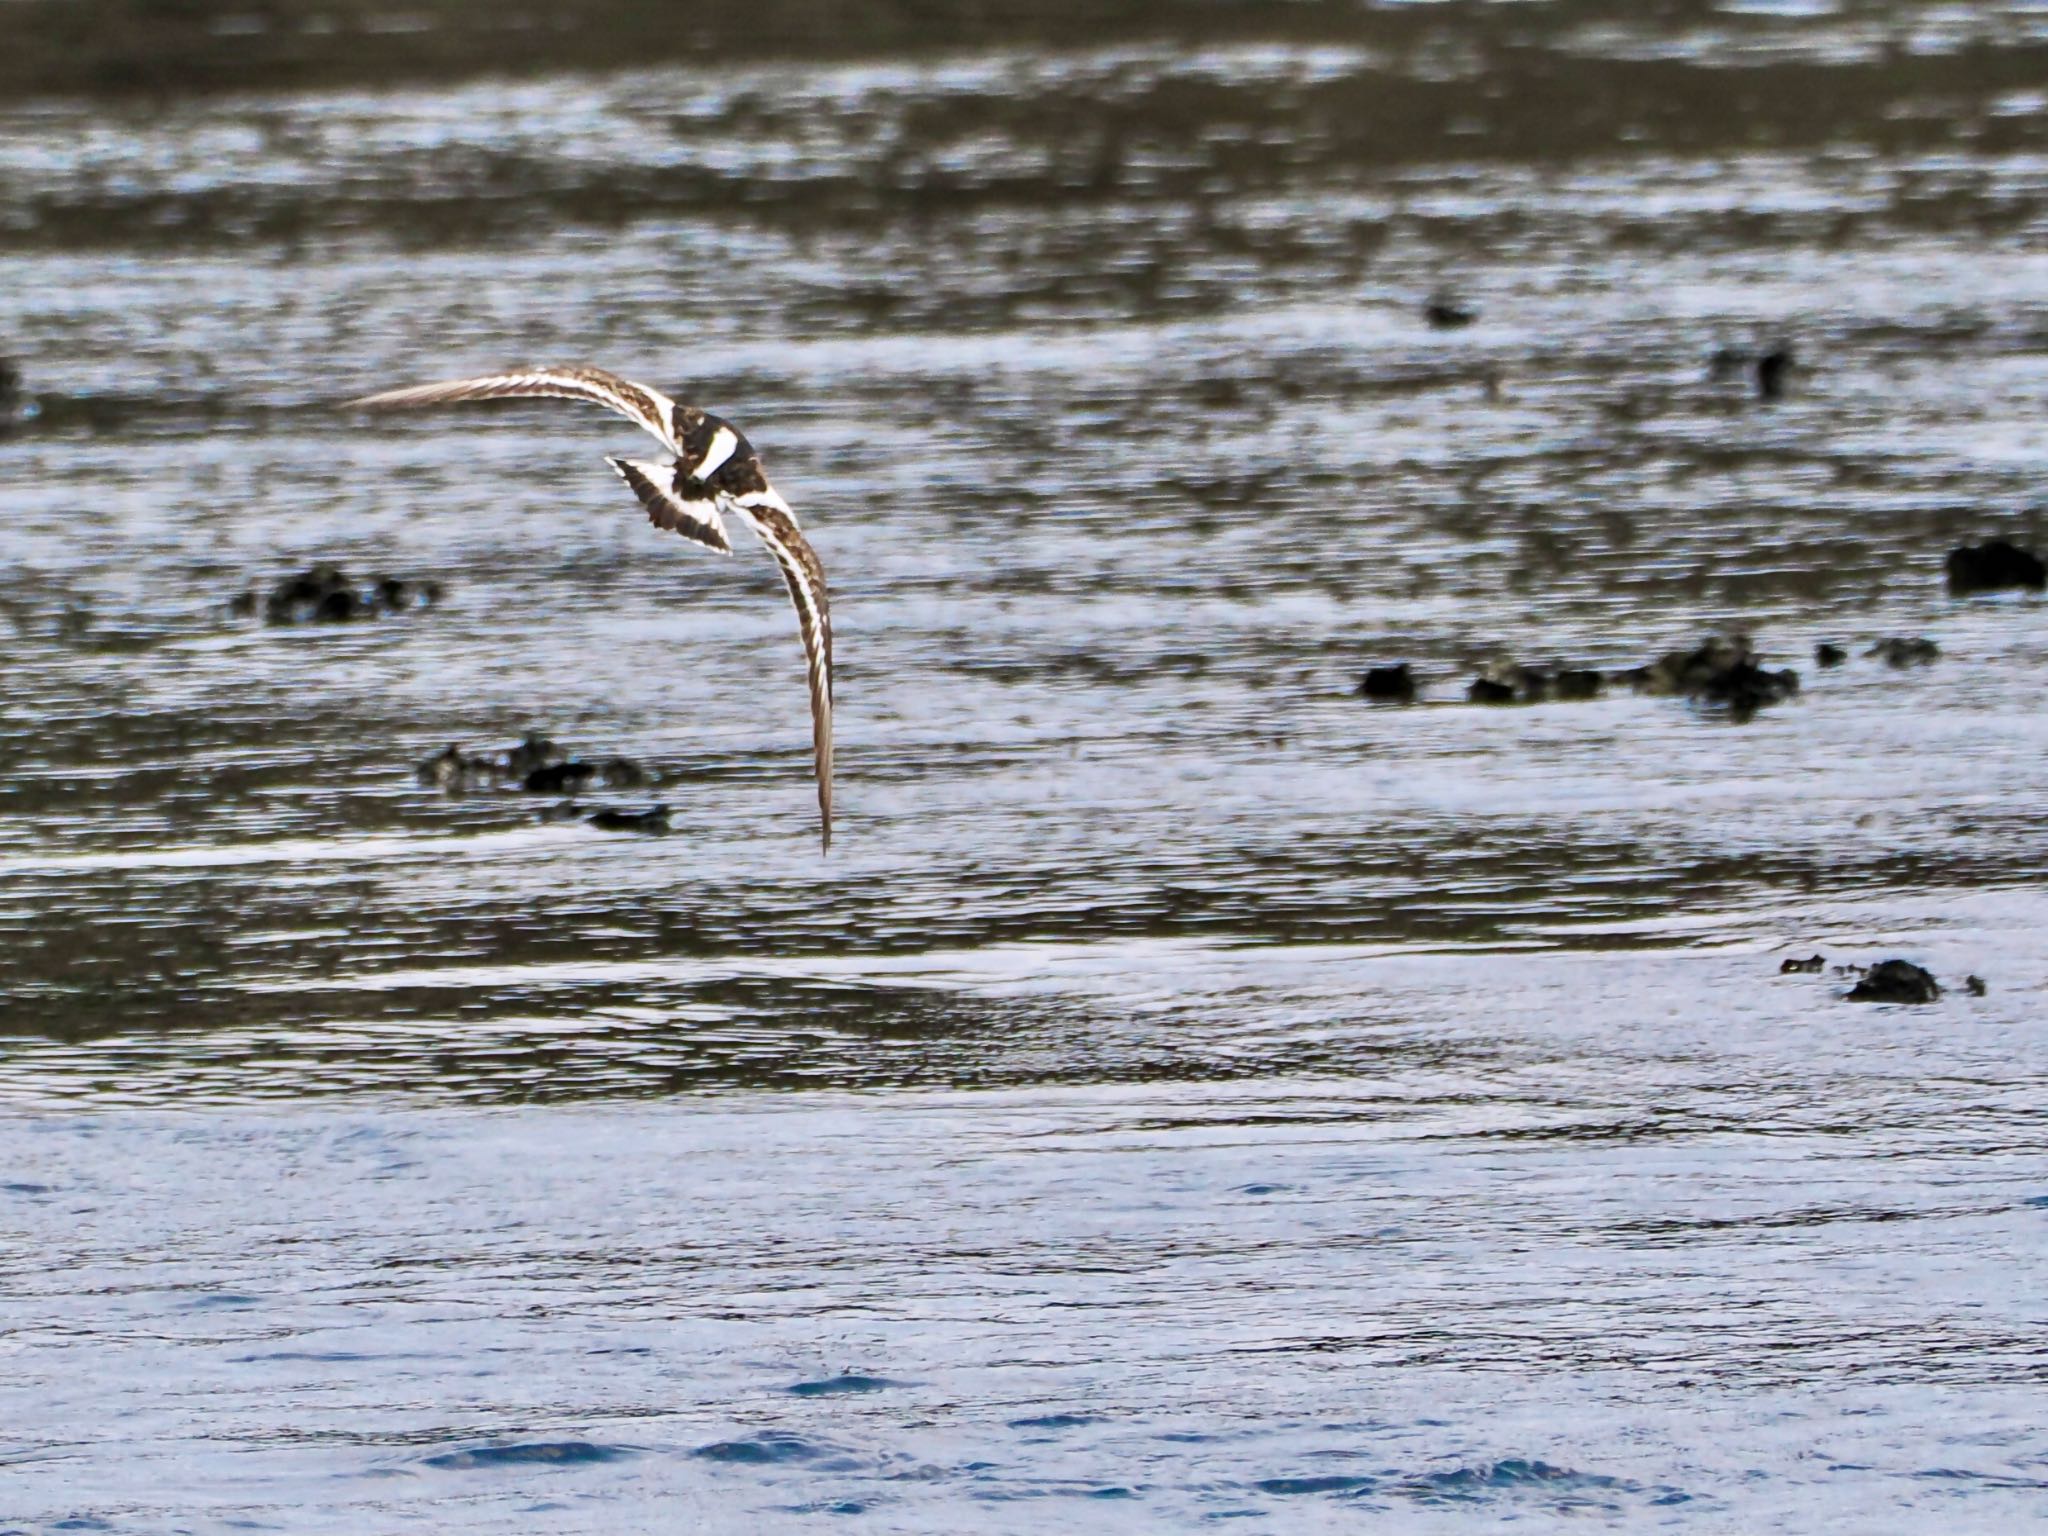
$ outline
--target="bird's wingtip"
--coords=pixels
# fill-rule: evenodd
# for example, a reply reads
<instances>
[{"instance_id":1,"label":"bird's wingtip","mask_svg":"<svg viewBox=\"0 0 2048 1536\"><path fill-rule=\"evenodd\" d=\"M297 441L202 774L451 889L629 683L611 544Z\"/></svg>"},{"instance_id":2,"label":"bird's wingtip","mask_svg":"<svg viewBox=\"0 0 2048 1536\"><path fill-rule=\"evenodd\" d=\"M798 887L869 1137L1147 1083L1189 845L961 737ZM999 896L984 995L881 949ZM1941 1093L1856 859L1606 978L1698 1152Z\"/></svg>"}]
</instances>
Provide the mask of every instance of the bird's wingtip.
<instances>
[{"instance_id":1,"label":"bird's wingtip","mask_svg":"<svg viewBox=\"0 0 2048 1536\"><path fill-rule=\"evenodd\" d=\"M392 409L407 402L403 397L411 394L411 390L384 390L345 398L333 404L333 409L342 410L358 409L376 411Z\"/></svg>"}]
</instances>

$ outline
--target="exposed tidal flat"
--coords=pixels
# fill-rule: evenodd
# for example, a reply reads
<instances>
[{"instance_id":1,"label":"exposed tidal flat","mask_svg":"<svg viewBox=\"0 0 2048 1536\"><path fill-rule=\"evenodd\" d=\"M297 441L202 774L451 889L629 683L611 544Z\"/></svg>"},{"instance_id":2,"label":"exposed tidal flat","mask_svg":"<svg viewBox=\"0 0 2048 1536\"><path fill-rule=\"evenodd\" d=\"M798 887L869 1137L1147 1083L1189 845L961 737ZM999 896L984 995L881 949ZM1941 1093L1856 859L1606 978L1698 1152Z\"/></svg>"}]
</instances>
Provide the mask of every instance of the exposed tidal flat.
<instances>
[{"instance_id":1,"label":"exposed tidal flat","mask_svg":"<svg viewBox=\"0 0 2048 1536\"><path fill-rule=\"evenodd\" d=\"M725 14L653 46L632 5L561 7L558 47L500 8L68 6L0 2L0 288L0 748L0 1530L1335 1530L2018 1531L2046 1521L2048 801L2043 597L1952 583L1954 549L2048 547L2048 16L2024 4L1164 6L1062 16L874 9L729 44ZM741 423L825 559L838 625L839 833L819 858L801 667L781 583L757 550L725 562L648 527L601 457L645 448L627 424L561 405L372 422L332 403L385 385L548 359L610 365ZM1784 686L1747 711L1705 689L1616 686L1660 659L1726 654ZM1940 983L1930 1003L1851 1002L1865 967L1901 958Z\"/></svg>"}]
</instances>

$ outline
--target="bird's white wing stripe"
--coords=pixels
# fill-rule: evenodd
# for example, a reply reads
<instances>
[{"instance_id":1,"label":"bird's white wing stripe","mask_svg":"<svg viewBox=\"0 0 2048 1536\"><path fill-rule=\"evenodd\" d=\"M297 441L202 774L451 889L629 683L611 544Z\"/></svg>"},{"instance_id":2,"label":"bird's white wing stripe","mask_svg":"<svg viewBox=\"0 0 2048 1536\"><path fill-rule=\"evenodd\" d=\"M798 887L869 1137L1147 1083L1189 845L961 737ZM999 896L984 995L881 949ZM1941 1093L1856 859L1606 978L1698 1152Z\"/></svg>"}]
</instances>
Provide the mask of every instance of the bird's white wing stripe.
<instances>
[{"instance_id":1,"label":"bird's white wing stripe","mask_svg":"<svg viewBox=\"0 0 2048 1536\"><path fill-rule=\"evenodd\" d=\"M759 490L731 498L735 509L771 510L779 512L794 525L798 522L796 515L786 501L770 486Z\"/></svg>"},{"instance_id":2,"label":"bird's white wing stripe","mask_svg":"<svg viewBox=\"0 0 2048 1536\"><path fill-rule=\"evenodd\" d=\"M709 479L732 457L739 445L739 438L729 427L719 426L706 447L703 456L696 464L687 466L690 474L696 479L703 480Z\"/></svg>"}]
</instances>

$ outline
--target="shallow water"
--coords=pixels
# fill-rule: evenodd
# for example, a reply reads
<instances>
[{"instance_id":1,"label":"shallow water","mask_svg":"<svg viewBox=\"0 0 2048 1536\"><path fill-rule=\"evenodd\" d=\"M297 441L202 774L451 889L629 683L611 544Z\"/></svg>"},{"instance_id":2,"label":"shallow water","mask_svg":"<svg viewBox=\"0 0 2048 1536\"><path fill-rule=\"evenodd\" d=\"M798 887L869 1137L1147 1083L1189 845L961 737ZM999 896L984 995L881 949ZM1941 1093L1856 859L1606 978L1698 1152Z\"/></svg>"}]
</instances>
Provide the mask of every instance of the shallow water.
<instances>
[{"instance_id":1,"label":"shallow water","mask_svg":"<svg viewBox=\"0 0 2048 1536\"><path fill-rule=\"evenodd\" d=\"M1142 37L823 57L469 82L0 104L0 343L29 391L0 456L0 1260L0 1517L23 1529L762 1529L1156 1529L1230 1517L1274 1529L1577 1527L2010 1530L2048 1515L2048 1440L2040 1429L2047 846L2040 597L1950 598L1941 561L1958 541L2048 542L2040 430L2048 392L2048 17L2023 5L1607 8L1412 6ZM330 407L365 388L548 357L598 360L732 416L750 433L832 572L838 640L839 834L820 858L794 619L758 551L728 562L648 528L601 462L633 429L564 404L369 420ZM1472 707L1463 685L1495 660L1621 668L1739 629L1805 687L1751 718L1616 687L1587 703ZM503 750L529 729L660 776L587 804L672 807L671 837L605 835L510 789L444 796L412 771L448 743ZM447 584L439 606L347 625L265 626L231 598L317 561ZM1909 955L1950 988L1923 1008L1849 1005L1847 973L1778 974L1815 951L1839 965ZM1784 340L1799 362L1780 401L1710 359ZM1425 682L1412 708L1356 698L1364 667L1408 660ZM1896 670L1862 653L1881 636L1930 635L1940 660ZM1425 323L1432 294L1477 311L1463 329Z\"/></svg>"}]
</instances>

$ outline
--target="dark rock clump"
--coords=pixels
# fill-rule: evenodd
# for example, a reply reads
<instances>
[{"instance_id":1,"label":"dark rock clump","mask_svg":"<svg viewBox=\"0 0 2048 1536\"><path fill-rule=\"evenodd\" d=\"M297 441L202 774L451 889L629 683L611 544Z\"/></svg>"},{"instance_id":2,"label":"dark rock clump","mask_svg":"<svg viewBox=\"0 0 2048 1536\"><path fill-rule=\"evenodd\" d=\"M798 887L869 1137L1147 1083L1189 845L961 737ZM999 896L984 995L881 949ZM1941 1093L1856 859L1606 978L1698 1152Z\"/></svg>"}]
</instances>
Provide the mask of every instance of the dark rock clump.
<instances>
[{"instance_id":1,"label":"dark rock clump","mask_svg":"<svg viewBox=\"0 0 2048 1536\"><path fill-rule=\"evenodd\" d=\"M1845 648L1826 642L1817 645L1815 652L1815 661L1818 666L1824 669L1832 668L1844 664L1849 657Z\"/></svg>"},{"instance_id":2,"label":"dark rock clump","mask_svg":"<svg viewBox=\"0 0 2048 1536\"><path fill-rule=\"evenodd\" d=\"M564 755L552 740L537 732L528 732L519 744L509 750L502 758L503 776L522 780L534 770L562 760Z\"/></svg>"},{"instance_id":3,"label":"dark rock clump","mask_svg":"<svg viewBox=\"0 0 2048 1536\"><path fill-rule=\"evenodd\" d=\"M574 794L589 786L596 776L596 765L578 761L557 761L536 767L524 776L520 786L525 792L545 794Z\"/></svg>"},{"instance_id":4,"label":"dark rock clump","mask_svg":"<svg viewBox=\"0 0 2048 1536\"><path fill-rule=\"evenodd\" d=\"M1937 1001L1942 989L1928 971L1903 959L1889 959L1871 968L1847 995L1847 1000L1887 1003L1923 1004Z\"/></svg>"},{"instance_id":5,"label":"dark rock clump","mask_svg":"<svg viewBox=\"0 0 2048 1536\"><path fill-rule=\"evenodd\" d=\"M1987 995L1988 988L1984 979L1974 974L1966 976L1965 985L1965 990L1971 997L1982 997Z\"/></svg>"},{"instance_id":6,"label":"dark rock clump","mask_svg":"<svg viewBox=\"0 0 2048 1536\"><path fill-rule=\"evenodd\" d=\"M1781 963L1780 974L1818 974L1825 968L1825 957L1817 953L1805 959L1788 958Z\"/></svg>"},{"instance_id":7,"label":"dark rock clump","mask_svg":"<svg viewBox=\"0 0 2048 1536\"><path fill-rule=\"evenodd\" d=\"M413 771L422 784L458 796L478 788L504 788L508 782L518 782L528 771L527 765L555 761L555 743L536 731L532 731L509 752L464 752L452 741Z\"/></svg>"},{"instance_id":8,"label":"dark rock clump","mask_svg":"<svg viewBox=\"0 0 2048 1536\"><path fill-rule=\"evenodd\" d=\"M435 606L442 598L445 590L441 582L433 579L410 580L386 575L376 578L373 589L375 601L380 611L394 613L409 609Z\"/></svg>"},{"instance_id":9,"label":"dark rock clump","mask_svg":"<svg viewBox=\"0 0 2048 1536\"><path fill-rule=\"evenodd\" d=\"M24 389L22 371L12 359L0 355L0 437L6 437L15 430L37 421L43 415L43 402Z\"/></svg>"},{"instance_id":10,"label":"dark rock clump","mask_svg":"<svg viewBox=\"0 0 2048 1536\"><path fill-rule=\"evenodd\" d=\"M2034 554L2003 540L1995 540L1979 546L1962 546L1951 551L1946 562L1948 586L1952 595L1962 596L1980 592L2014 588L2042 589L2048 585L2048 566Z\"/></svg>"},{"instance_id":11,"label":"dark rock clump","mask_svg":"<svg viewBox=\"0 0 2048 1536\"><path fill-rule=\"evenodd\" d=\"M1479 704L1511 704L1517 701L1517 693L1513 683L1488 676L1482 676L1473 680L1467 691L1468 702Z\"/></svg>"},{"instance_id":12,"label":"dark rock clump","mask_svg":"<svg viewBox=\"0 0 2048 1536\"><path fill-rule=\"evenodd\" d=\"M1748 376L1761 400L1774 402L1782 397L1790 376L1796 365L1796 358L1790 345L1782 341L1773 343L1758 351L1744 345L1727 345L1716 349L1709 359L1710 377L1717 382Z\"/></svg>"},{"instance_id":13,"label":"dark rock clump","mask_svg":"<svg viewBox=\"0 0 2048 1536\"><path fill-rule=\"evenodd\" d=\"M1755 378L1759 398L1765 401L1775 401L1782 398L1787 380L1795 362L1794 354L1789 346L1781 343L1771 347L1756 359Z\"/></svg>"},{"instance_id":14,"label":"dark rock clump","mask_svg":"<svg viewBox=\"0 0 2048 1536\"><path fill-rule=\"evenodd\" d=\"M1365 672L1358 691L1360 696L1372 700L1406 703L1413 702L1418 690L1410 665L1404 664L1374 667Z\"/></svg>"},{"instance_id":15,"label":"dark rock clump","mask_svg":"<svg viewBox=\"0 0 2048 1536\"><path fill-rule=\"evenodd\" d=\"M652 782L652 774L635 760L620 756L602 759L599 765L602 780L608 787L621 788L639 787Z\"/></svg>"},{"instance_id":16,"label":"dark rock clump","mask_svg":"<svg viewBox=\"0 0 2048 1536\"><path fill-rule=\"evenodd\" d=\"M667 835L671 831L669 807L664 803L639 811L628 811L610 808L600 809L587 818L588 824L600 830L648 835Z\"/></svg>"},{"instance_id":17,"label":"dark rock clump","mask_svg":"<svg viewBox=\"0 0 2048 1536\"><path fill-rule=\"evenodd\" d=\"M1748 720L1759 708L1795 697L1800 687L1798 674L1790 669L1771 670L1760 667L1748 637L1737 635L1725 638L1713 635L1691 651L1675 651L1622 675L1637 691L1654 695L1676 695L1727 708L1736 720Z\"/></svg>"},{"instance_id":18,"label":"dark rock clump","mask_svg":"<svg viewBox=\"0 0 2048 1536\"><path fill-rule=\"evenodd\" d=\"M621 756L594 761L572 758L544 763L531 769L521 780L521 786L526 792L552 794L575 794L592 787L613 788L634 788L649 782L646 770L635 761Z\"/></svg>"},{"instance_id":19,"label":"dark rock clump","mask_svg":"<svg viewBox=\"0 0 2048 1536\"><path fill-rule=\"evenodd\" d=\"M1866 654L1883 660L1889 666L1899 669L1928 664L1940 657L1940 647L1933 641L1924 637L1889 637L1875 643Z\"/></svg>"},{"instance_id":20,"label":"dark rock clump","mask_svg":"<svg viewBox=\"0 0 2048 1536\"><path fill-rule=\"evenodd\" d=\"M494 787L503 780L503 761L465 753L457 744L451 744L441 752L416 766L416 777L423 786L440 789L448 793L460 793L473 789Z\"/></svg>"},{"instance_id":21,"label":"dark rock clump","mask_svg":"<svg viewBox=\"0 0 2048 1536\"><path fill-rule=\"evenodd\" d=\"M542 823L580 821L602 831L657 836L667 835L672 831L669 806L661 804L642 810L628 810L606 807L594 811L572 800L566 800L556 805L543 808L538 814Z\"/></svg>"},{"instance_id":22,"label":"dark rock clump","mask_svg":"<svg viewBox=\"0 0 2048 1536\"><path fill-rule=\"evenodd\" d=\"M1426 322L1431 328L1441 330L1465 328L1477 319L1477 311L1446 294L1438 294L1430 298L1424 306L1423 313Z\"/></svg>"},{"instance_id":23,"label":"dark rock clump","mask_svg":"<svg viewBox=\"0 0 2048 1536\"><path fill-rule=\"evenodd\" d=\"M1602 674L1592 669L1563 668L1552 671L1520 664L1503 664L1490 667L1468 686L1467 697L1469 702L1488 704L1537 703L1555 700L1574 701L1590 699L1598 695L1604 684Z\"/></svg>"},{"instance_id":24,"label":"dark rock clump","mask_svg":"<svg viewBox=\"0 0 2048 1536\"><path fill-rule=\"evenodd\" d=\"M416 767L419 783L451 793L488 789L514 788L535 793L572 795L590 787L635 788L655 781L649 770L631 758L613 757L591 761L572 758L541 733L530 732L521 742L500 754L469 753L454 744Z\"/></svg>"},{"instance_id":25,"label":"dark rock clump","mask_svg":"<svg viewBox=\"0 0 2048 1536\"><path fill-rule=\"evenodd\" d=\"M248 589L231 600L230 609L239 616L251 616L260 610L265 623L276 625L307 623L343 623L433 606L443 595L442 583L432 580L415 581L387 576L376 577L361 587L336 565L323 563L276 581L265 595Z\"/></svg>"}]
</instances>

